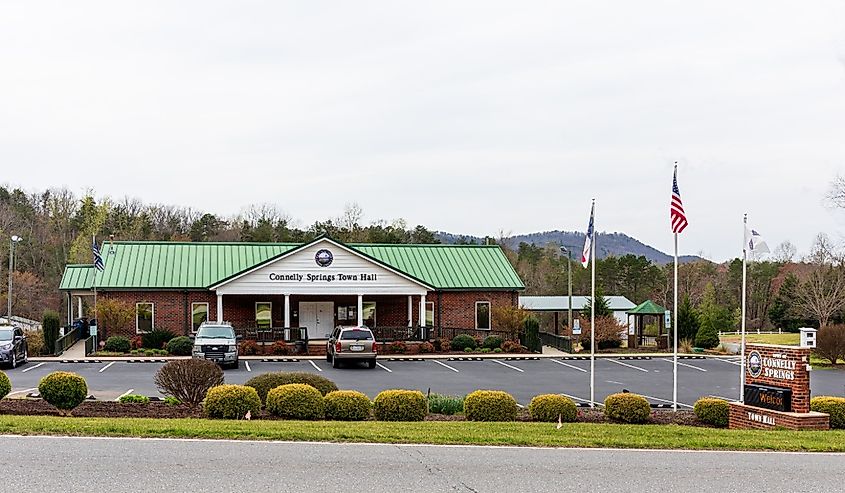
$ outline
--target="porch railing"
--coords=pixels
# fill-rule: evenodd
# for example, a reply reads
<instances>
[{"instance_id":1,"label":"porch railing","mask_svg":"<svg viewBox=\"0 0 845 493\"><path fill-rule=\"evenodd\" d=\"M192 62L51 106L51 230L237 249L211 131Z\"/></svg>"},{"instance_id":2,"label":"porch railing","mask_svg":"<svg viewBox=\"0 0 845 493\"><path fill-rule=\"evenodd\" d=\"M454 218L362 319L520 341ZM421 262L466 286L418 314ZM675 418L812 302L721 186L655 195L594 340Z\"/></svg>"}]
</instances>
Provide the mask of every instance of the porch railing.
<instances>
[{"instance_id":1,"label":"porch railing","mask_svg":"<svg viewBox=\"0 0 845 493\"><path fill-rule=\"evenodd\" d=\"M84 340L85 350L85 355L86 357L94 353L95 351L95 347L94 343L96 336L91 336Z\"/></svg>"},{"instance_id":2,"label":"porch railing","mask_svg":"<svg viewBox=\"0 0 845 493\"><path fill-rule=\"evenodd\" d=\"M430 328L423 326L402 327L382 326L378 326L372 329L375 339L379 342L402 341L427 341L429 338Z\"/></svg>"},{"instance_id":3,"label":"porch railing","mask_svg":"<svg viewBox=\"0 0 845 493\"><path fill-rule=\"evenodd\" d=\"M79 328L74 328L69 332L55 341L54 352L54 356L59 356L77 341L80 333Z\"/></svg>"},{"instance_id":4,"label":"porch railing","mask_svg":"<svg viewBox=\"0 0 845 493\"><path fill-rule=\"evenodd\" d=\"M266 328L250 327L236 327L234 329L236 334L247 340L253 340L260 343L270 343L278 341L291 342L304 341L307 345L308 339L308 329L304 327L281 328L281 327Z\"/></svg>"},{"instance_id":5,"label":"porch railing","mask_svg":"<svg viewBox=\"0 0 845 493\"><path fill-rule=\"evenodd\" d=\"M439 338L446 340L450 340L460 334L464 334L476 337L486 338L488 336L497 336L506 341L511 340L517 341L519 339L518 334L508 331L495 330L473 329L446 327L439 328ZM431 331L433 336L435 331Z\"/></svg>"},{"instance_id":6,"label":"porch railing","mask_svg":"<svg viewBox=\"0 0 845 493\"><path fill-rule=\"evenodd\" d=\"M540 332L539 334L543 345L552 347L564 352L571 353L572 351L572 339L568 336L556 335L556 334L544 332Z\"/></svg>"}]
</instances>

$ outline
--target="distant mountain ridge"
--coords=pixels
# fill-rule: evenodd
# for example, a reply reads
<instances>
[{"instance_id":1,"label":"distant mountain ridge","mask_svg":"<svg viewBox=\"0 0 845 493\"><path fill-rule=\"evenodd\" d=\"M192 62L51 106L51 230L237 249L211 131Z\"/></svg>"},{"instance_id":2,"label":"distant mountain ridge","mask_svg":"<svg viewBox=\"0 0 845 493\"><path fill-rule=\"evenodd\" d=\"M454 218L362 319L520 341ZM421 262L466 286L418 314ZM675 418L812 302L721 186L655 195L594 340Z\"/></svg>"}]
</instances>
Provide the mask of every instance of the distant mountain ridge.
<instances>
[{"instance_id":1,"label":"distant mountain ridge","mask_svg":"<svg viewBox=\"0 0 845 493\"><path fill-rule=\"evenodd\" d=\"M616 232L612 233L598 232L596 238L596 254L598 258L604 258L610 256L622 256L628 254L645 257L656 264L665 264L673 261L674 257L625 234ZM579 257L584 244L585 234L581 232L552 230L511 236L504 239L506 246L516 250L521 242L543 247L549 244L556 244L573 250L573 258ZM484 238L436 231L435 235L442 243L453 243L466 242L477 243L482 242ZM681 263L703 260L700 256L684 255L678 258Z\"/></svg>"}]
</instances>

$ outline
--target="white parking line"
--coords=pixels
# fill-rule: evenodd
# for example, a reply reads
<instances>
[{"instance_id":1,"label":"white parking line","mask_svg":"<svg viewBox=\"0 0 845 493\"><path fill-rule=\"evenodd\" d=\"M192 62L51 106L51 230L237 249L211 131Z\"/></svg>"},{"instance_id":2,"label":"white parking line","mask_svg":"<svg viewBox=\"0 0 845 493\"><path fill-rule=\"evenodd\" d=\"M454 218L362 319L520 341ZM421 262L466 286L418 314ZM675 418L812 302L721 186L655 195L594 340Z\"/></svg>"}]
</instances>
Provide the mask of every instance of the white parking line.
<instances>
[{"instance_id":1,"label":"white parking line","mask_svg":"<svg viewBox=\"0 0 845 493\"><path fill-rule=\"evenodd\" d=\"M617 385L626 385L626 384L621 382L610 380L606 380L607 383L609 383Z\"/></svg>"},{"instance_id":2,"label":"white parking line","mask_svg":"<svg viewBox=\"0 0 845 493\"><path fill-rule=\"evenodd\" d=\"M377 364L377 366L390 373L393 371L383 365L379 363L375 363Z\"/></svg>"},{"instance_id":3,"label":"white parking line","mask_svg":"<svg viewBox=\"0 0 845 493\"><path fill-rule=\"evenodd\" d=\"M589 399L584 399L577 396L567 394L563 393L558 394L569 398L574 400L586 403L590 403ZM603 405L600 403L594 403L597 405Z\"/></svg>"},{"instance_id":4,"label":"white parking line","mask_svg":"<svg viewBox=\"0 0 845 493\"><path fill-rule=\"evenodd\" d=\"M431 360L438 364L446 368L455 372L459 372L459 370L453 367L441 362L437 360Z\"/></svg>"},{"instance_id":5,"label":"white parking line","mask_svg":"<svg viewBox=\"0 0 845 493\"><path fill-rule=\"evenodd\" d=\"M607 359L607 361L613 362L620 365L644 372L648 372L648 370L632 365L613 359Z\"/></svg>"},{"instance_id":6,"label":"white parking line","mask_svg":"<svg viewBox=\"0 0 845 493\"><path fill-rule=\"evenodd\" d=\"M520 372L524 372L524 370L495 359L490 360L501 365L512 369Z\"/></svg>"},{"instance_id":7,"label":"white parking line","mask_svg":"<svg viewBox=\"0 0 845 493\"><path fill-rule=\"evenodd\" d=\"M116 362L112 361L98 371L100 373L104 372L106 370L110 367Z\"/></svg>"},{"instance_id":8,"label":"white parking line","mask_svg":"<svg viewBox=\"0 0 845 493\"><path fill-rule=\"evenodd\" d=\"M569 364L558 360L552 359L548 360L555 363L556 363L560 365L565 366L572 369L583 372L587 373L587 370L585 369L580 368L574 365Z\"/></svg>"},{"instance_id":9,"label":"white parking line","mask_svg":"<svg viewBox=\"0 0 845 493\"><path fill-rule=\"evenodd\" d=\"M7 394L7 397L13 395L18 394L31 392L37 390L37 388L29 388L31 389L27 389L10 392L11 393Z\"/></svg>"},{"instance_id":10,"label":"white parking line","mask_svg":"<svg viewBox=\"0 0 845 493\"><path fill-rule=\"evenodd\" d=\"M683 366L698 370L698 371L707 372L707 370L699 367L684 363L680 362L676 363L680 366ZM673 359L659 358L660 360L665 361L671 363L673 363Z\"/></svg>"},{"instance_id":11,"label":"white parking line","mask_svg":"<svg viewBox=\"0 0 845 493\"><path fill-rule=\"evenodd\" d=\"M666 403L672 404L672 401L651 396L643 394L639 394L648 399L659 401ZM692 409L693 409L693 406L679 402L678 401L678 406L681 407L686 407Z\"/></svg>"},{"instance_id":12,"label":"white parking line","mask_svg":"<svg viewBox=\"0 0 845 493\"><path fill-rule=\"evenodd\" d=\"M245 361L245 366L247 371L250 372L251 372L251 368L248 361Z\"/></svg>"},{"instance_id":13,"label":"white parking line","mask_svg":"<svg viewBox=\"0 0 845 493\"><path fill-rule=\"evenodd\" d=\"M314 368L320 372L324 371L317 365L316 364L313 360L309 360L309 362Z\"/></svg>"},{"instance_id":14,"label":"white parking line","mask_svg":"<svg viewBox=\"0 0 845 493\"><path fill-rule=\"evenodd\" d=\"M132 393L135 390L133 389L129 389L129 390L119 396L115 400L115 401L119 401L120 399L121 398Z\"/></svg>"},{"instance_id":15,"label":"white parking line","mask_svg":"<svg viewBox=\"0 0 845 493\"><path fill-rule=\"evenodd\" d=\"M741 366L741 362L738 360L733 360L722 358L713 358L719 361L723 361L723 362L737 366Z\"/></svg>"},{"instance_id":16,"label":"white parking line","mask_svg":"<svg viewBox=\"0 0 845 493\"><path fill-rule=\"evenodd\" d=\"M33 370L40 367L44 365L45 363L41 362L43 363L39 363L36 365L22 370L22 373L29 372L27 371Z\"/></svg>"}]
</instances>

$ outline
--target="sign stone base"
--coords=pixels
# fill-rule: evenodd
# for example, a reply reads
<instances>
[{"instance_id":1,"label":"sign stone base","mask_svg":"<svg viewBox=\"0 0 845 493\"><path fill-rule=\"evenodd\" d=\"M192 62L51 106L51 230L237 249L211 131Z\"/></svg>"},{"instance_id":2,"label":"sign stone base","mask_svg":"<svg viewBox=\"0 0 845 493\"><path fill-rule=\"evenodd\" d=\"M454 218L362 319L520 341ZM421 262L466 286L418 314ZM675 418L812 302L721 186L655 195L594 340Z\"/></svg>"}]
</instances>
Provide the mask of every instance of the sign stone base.
<instances>
[{"instance_id":1,"label":"sign stone base","mask_svg":"<svg viewBox=\"0 0 845 493\"><path fill-rule=\"evenodd\" d=\"M785 412L745 405L738 402L731 402L729 406L729 429L757 429L768 430L777 429L800 430L829 430L829 414L810 411L805 413Z\"/></svg>"}]
</instances>

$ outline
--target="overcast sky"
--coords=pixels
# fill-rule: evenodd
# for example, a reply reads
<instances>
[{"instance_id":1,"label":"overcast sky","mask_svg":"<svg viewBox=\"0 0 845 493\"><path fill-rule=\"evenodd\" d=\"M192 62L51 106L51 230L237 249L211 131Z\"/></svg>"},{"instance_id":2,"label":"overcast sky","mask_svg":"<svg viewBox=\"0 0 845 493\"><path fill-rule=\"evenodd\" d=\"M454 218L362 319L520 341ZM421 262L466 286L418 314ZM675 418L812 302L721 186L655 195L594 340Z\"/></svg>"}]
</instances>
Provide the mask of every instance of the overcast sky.
<instances>
[{"instance_id":1,"label":"overcast sky","mask_svg":"<svg viewBox=\"0 0 845 493\"><path fill-rule=\"evenodd\" d=\"M681 251L721 260L739 254L743 211L772 246L787 238L805 252L819 230L841 239L845 233L845 213L826 208L823 198L830 181L845 168L845 1L591 1L394 1L319 2L173 1L38 2L25 0L0 3L0 182L32 190L56 187L193 207L229 216L251 203L273 202L304 225L339 214L346 203L357 202L369 220L400 217L433 229L476 235L586 229L590 197L597 197L597 230L623 232L670 253L668 208L673 160L680 162L679 183L691 226L681 237Z\"/></svg>"}]
</instances>

